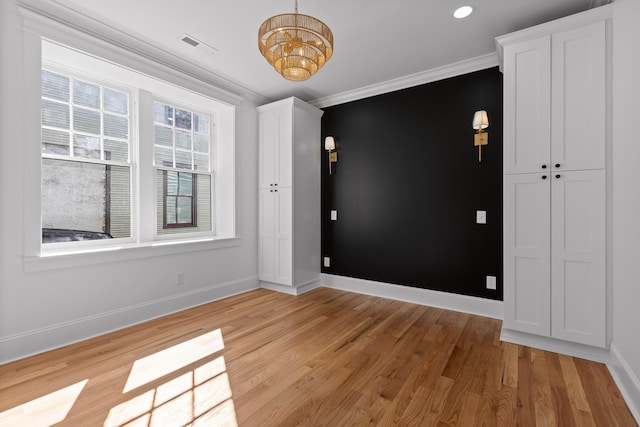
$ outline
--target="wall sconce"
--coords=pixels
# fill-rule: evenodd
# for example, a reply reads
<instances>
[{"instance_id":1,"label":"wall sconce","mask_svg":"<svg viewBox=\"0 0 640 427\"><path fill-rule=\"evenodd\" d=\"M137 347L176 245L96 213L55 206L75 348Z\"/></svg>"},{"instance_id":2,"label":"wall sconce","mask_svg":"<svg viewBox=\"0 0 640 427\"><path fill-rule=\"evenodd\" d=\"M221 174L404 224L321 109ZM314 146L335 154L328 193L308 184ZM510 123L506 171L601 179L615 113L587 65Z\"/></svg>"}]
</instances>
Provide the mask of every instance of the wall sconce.
<instances>
[{"instance_id":1,"label":"wall sconce","mask_svg":"<svg viewBox=\"0 0 640 427\"><path fill-rule=\"evenodd\" d=\"M332 167L331 166L332 163L337 162L337 152L333 151L334 149L335 151L335 142L334 137L328 135L325 139L325 145L324 149L328 151L329 163L329 174L331 175L332 171Z\"/></svg>"},{"instance_id":2,"label":"wall sconce","mask_svg":"<svg viewBox=\"0 0 640 427\"><path fill-rule=\"evenodd\" d=\"M483 133L482 131L489 126L488 118L486 110L480 110L475 112L473 119L473 129L477 129L477 133L474 136L474 146L477 146L479 151L479 162L481 162L481 147L484 145L488 145L488 133Z\"/></svg>"}]
</instances>

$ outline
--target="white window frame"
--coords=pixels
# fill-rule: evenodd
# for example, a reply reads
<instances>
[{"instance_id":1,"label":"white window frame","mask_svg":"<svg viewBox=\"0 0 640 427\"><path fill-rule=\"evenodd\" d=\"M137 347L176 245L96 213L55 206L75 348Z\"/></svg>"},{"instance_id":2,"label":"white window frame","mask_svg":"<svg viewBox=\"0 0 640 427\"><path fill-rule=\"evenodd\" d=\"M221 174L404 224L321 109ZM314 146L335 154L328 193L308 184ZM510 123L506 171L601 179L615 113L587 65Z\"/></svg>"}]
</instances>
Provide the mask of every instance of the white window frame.
<instances>
[{"instance_id":1,"label":"white window frame","mask_svg":"<svg viewBox=\"0 0 640 427\"><path fill-rule=\"evenodd\" d=\"M173 106L173 108L177 108L191 111L193 113L207 114L210 118L209 133L210 138L209 147L209 160L208 171L189 170L178 168L170 168L157 165L154 165L154 177L158 170L162 170L180 172L190 172L196 174L200 173L210 176L212 189L214 188L216 180L216 172L215 168L217 156L216 148L217 148L215 131L216 127L216 117L215 113L208 112L197 106L189 105L166 98L167 97L152 96L153 103L157 102ZM212 228L210 232L192 232L184 231L177 234L155 234L155 240L169 240L176 239L178 235L187 238L195 238L210 234L215 235L216 231L215 199L215 190L213 190L214 195L211 199L210 205L211 225ZM156 191L156 205L163 195ZM156 216L156 231L159 227Z\"/></svg>"},{"instance_id":2,"label":"white window frame","mask_svg":"<svg viewBox=\"0 0 640 427\"><path fill-rule=\"evenodd\" d=\"M138 132L137 125L136 96L136 88L125 86L121 82L109 81L86 74L83 74L77 70L68 68L60 64L43 60L42 69L46 69L56 73L64 75L70 78L84 81L125 92L129 95L129 159L128 163L102 160L96 161L86 158L44 153L41 154L41 159L48 159L119 166L124 166L130 168L130 192L131 196L130 205L131 233L129 237L121 238L68 242L62 242L41 244L41 255L48 255L101 248L106 248L110 246L126 244L130 245L136 242L137 231L135 227L135 214L137 210L135 192L137 187L135 178L137 174L138 166L136 159L137 142L135 136Z\"/></svg>"},{"instance_id":3,"label":"white window frame","mask_svg":"<svg viewBox=\"0 0 640 427\"><path fill-rule=\"evenodd\" d=\"M183 72L176 62L156 62L124 48L122 44L112 43L64 25L33 11L21 9L24 20L24 94L23 111L27 122L23 144L23 170L25 184L24 263L25 271L38 271L108 262L215 249L240 245L240 238L236 235L235 190L235 111L242 98ZM131 242L114 242L82 245L74 241L71 247L58 247L51 251L44 249L41 240L41 197L40 193L41 131L40 116L42 55L43 43L50 41L84 53L87 58L101 58L106 62L154 81L163 83L168 91L161 92L166 98L181 100L170 93L177 91L212 101L217 107L216 141L222 142L217 147L214 209L212 213L216 231L216 236L180 236L171 240L155 239L153 227L141 227L142 223L152 222L155 227L155 192L139 191L138 186L146 185L153 189L153 167L136 169L137 154L142 158L152 155L152 144L140 144L136 153L133 149L131 159L137 180L132 191L132 209L137 209L138 214L133 221ZM149 138L144 131L145 122L153 122L153 118L137 117L140 139ZM143 103L145 90L140 90L137 102ZM129 81L120 79L97 79L101 80L117 81ZM153 218L153 221L145 221L140 218ZM187 100L181 104L193 104Z\"/></svg>"}]
</instances>

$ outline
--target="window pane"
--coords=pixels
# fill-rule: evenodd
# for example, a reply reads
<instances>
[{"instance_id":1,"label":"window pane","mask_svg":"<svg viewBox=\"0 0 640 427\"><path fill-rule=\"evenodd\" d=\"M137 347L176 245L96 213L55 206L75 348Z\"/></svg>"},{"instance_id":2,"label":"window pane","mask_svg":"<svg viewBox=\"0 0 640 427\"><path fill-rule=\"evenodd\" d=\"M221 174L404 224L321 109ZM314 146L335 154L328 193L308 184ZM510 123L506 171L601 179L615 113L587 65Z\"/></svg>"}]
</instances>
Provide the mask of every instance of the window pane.
<instances>
[{"instance_id":1,"label":"window pane","mask_svg":"<svg viewBox=\"0 0 640 427\"><path fill-rule=\"evenodd\" d=\"M128 120L126 117L116 116L109 114L104 113L104 135L107 136L125 139L129 138L128 137Z\"/></svg>"},{"instance_id":2,"label":"window pane","mask_svg":"<svg viewBox=\"0 0 640 427\"><path fill-rule=\"evenodd\" d=\"M73 82L73 100L75 104L86 106L98 109L100 108L100 87L94 84L89 83L75 80Z\"/></svg>"},{"instance_id":3,"label":"window pane","mask_svg":"<svg viewBox=\"0 0 640 427\"><path fill-rule=\"evenodd\" d=\"M185 196L191 196L193 187L193 174L187 173L178 173L179 184L178 191L178 195Z\"/></svg>"},{"instance_id":4,"label":"window pane","mask_svg":"<svg viewBox=\"0 0 640 427\"><path fill-rule=\"evenodd\" d=\"M93 159L100 159L100 138L91 136L81 135L76 134L74 137L74 156Z\"/></svg>"},{"instance_id":5,"label":"window pane","mask_svg":"<svg viewBox=\"0 0 640 427\"><path fill-rule=\"evenodd\" d=\"M161 147L154 147L154 165L156 166L173 167L173 150L169 149L159 148Z\"/></svg>"},{"instance_id":6,"label":"window pane","mask_svg":"<svg viewBox=\"0 0 640 427\"><path fill-rule=\"evenodd\" d=\"M200 171L209 171L209 157L208 155L200 154L196 154L198 153L194 154L194 169Z\"/></svg>"},{"instance_id":7,"label":"window pane","mask_svg":"<svg viewBox=\"0 0 640 427\"><path fill-rule=\"evenodd\" d=\"M182 148L180 149L190 150L192 149L191 138L191 133L189 132L185 132L180 130L176 130L175 135L175 144L176 148Z\"/></svg>"},{"instance_id":8,"label":"window pane","mask_svg":"<svg viewBox=\"0 0 640 427\"><path fill-rule=\"evenodd\" d=\"M104 91L103 109L106 111L122 114L128 114L128 96L126 93L117 91L111 89L105 88Z\"/></svg>"},{"instance_id":9,"label":"window pane","mask_svg":"<svg viewBox=\"0 0 640 427\"><path fill-rule=\"evenodd\" d=\"M156 187L158 192L157 205L157 231L159 235L212 231L211 190L211 176L181 172L159 170L156 174ZM195 180L195 193L191 196L185 195L164 194L165 174L173 173L176 181L180 180L180 190L181 194L184 186L193 192L193 180ZM194 225L176 226L176 221L186 222L187 214L193 217ZM188 206L195 206L195 211L190 213ZM168 227L164 224L175 224ZM178 207L182 207L178 213ZM193 198L192 203L188 201ZM166 218L164 215L166 209Z\"/></svg>"},{"instance_id":10,"label":"window pane","mask_svg":"<svg viewBox=\"0 0 640 427\"><path fill-rule=\"evenodd\" d=\"M85 132L100 135L100 112L78 107L73 107L73 113L74 125L73 127L75 131Z\"/></svg>"},{"instance_id":11,"label":"window pane","mask_svg":"<svg viewBox=\"0 0 640 427\"><path fill-rule=\"evenodd\" d=\"M192 170L192 163L191 152L180 151L176 150L175 155L175 159L176 163L175 166L176 168Z\"/></svg>"},{"instance_id":12,"label":"window pane","mask_svg":"<svg viewBox=\"0 0 640 427\"><path fill-rule=\"evenodd\" d=\"M129 158L129 154L128 152L129 148L126 142L110 140L104 140L104 152L105 156L104 159L107 160L119 161L128 162Z\"/></svg>"},{"instance_id":13,"label":"window pane","mask_svg":"<svg viewBox=\"0 0 640 427\"><path fill-rule=\"evenodd\" d=\"M173 171L166 171L166 191L167 195L177 195L178 191L178 173Z\"/></svg>"},{"instance_id":14,"label":"window pane","mask_svg":"<svg viewBox=\"0 0 640 427\"><path fill-rule=\"evenodd\" d=\"M194 151L200 152L203 153L208 153L209 151L209 136L207 135L194 134Z\"/></svg>"},{"instance_id":15,"label":"window pane","mask_svg":"<svg viewBox=\"0 0 640 427\"><path fill-rule=\"evenodd\" d=\"M44 70L42 72L42 82L41 86L42 96L63 101L69 101L69 89L70 85L68 77L48 71Z\"/></svg>"},{"instance_id":16,"label":"window pane","mask_svg":"<svg viewBox=\"0 0 640 427\"><path fill-rule=\"evenodd\" d=\"M185 110L177 109L175 111L175 127L180 129L191 130L192 128L192 116L191 112Z\"/></svg>"},{"instance_id":17,"label":"window pane","mask_svg":"<svg viewBox=\"0 0 640 427\"><path fill-rule=\"evenodd\" d=\"M177 224L188 224L192 222L192 197L177 197Z\"/></svg>"},{"instance_id":18,"label":"window pane","mask_svg":"<svg viewBox=\"0 0 640 427\"><path fill-rule=\"evenodd\" d=\"M69 133L67 132L48 129L42 129L42 149L43 153L60 154L69 155Z\"/></svg>"},{"instance_id":19,"label":"window pane","mask_svg":"<svg viewBox=\"0 0 640 427\"><path fill-rule=\"evenodd\" d=\"M59 103L46 100L42 100L42 125L52 126L64 129L69 129L70 125L70 117L69 106L66 104Z\"/></svg>"},{"instance_id":20,"label":"window pane","mask_svg":"<svg viewBox=\"0 0 640 427\"><path fill-rule=\"evenodd\" d=\"M172 126L173 124L173 108L165 104L154 102L154 118L155 122L156 122Z\"/></svg>"},{"instance_id":21,"label":"window pane","mask_svg":"<svg viewBox=\"0 0 640 427\"><path fill-rule=\"evenodd\" d=\"M129 167L109 166L72 161L48 159L42 159L42 219L43 237L46 229L60 229L56 234L67 236L60 239L81 240L89 238L103 238L97 233L106 233L113 237L129 237L131 232L130 177ZM91 233L73 233L72 230L86 231ZM48 236L52 234L51 230L47 230Z\"/></svg>"},{"instance_id":22,"label":"window pane","mask_svg":"<svg viewBox=\"0 0 640 427\"><path fill-rule=\"evenodd\" d=\"M177 198L173 196L168 196L166 199L166 223L169 224L176 224Z\"/></svg>"},{"instance_id":23,"label":"window pane","mask_svg":"<svg viewBox=\"0 0 640 427\"><path fill-rule=\"evenodd\" d=\"M201 134L209 134L210 121L209 116L194 113L194 131Z\"/></svg>"},{"instance_id":24,"label":"window pane","mask_svg":"<svg viewBox=\"0 0 640 427\"><path fill-rule=\"evenodd\" d=\"M154 128L154 144L159 145L167 146L169 147L173 147L173 132L172 128L161 126L156 125Z\"/></svg>"}]
</instances>

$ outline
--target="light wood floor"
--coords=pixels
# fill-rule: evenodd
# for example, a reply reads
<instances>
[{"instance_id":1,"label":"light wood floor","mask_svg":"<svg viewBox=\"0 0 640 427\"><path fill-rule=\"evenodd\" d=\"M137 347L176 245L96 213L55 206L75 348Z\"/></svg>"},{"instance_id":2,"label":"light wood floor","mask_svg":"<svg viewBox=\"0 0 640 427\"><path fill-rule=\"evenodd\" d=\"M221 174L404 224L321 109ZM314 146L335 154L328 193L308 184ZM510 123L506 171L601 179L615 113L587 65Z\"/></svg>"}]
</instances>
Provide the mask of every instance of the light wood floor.
<instances>
[{"instance_id":1,"label":"light wood floor","mask_svg":"<svg viewBox=\"0 0 640 427\"><path fill-rule=\"evenodd\" d=\"M323 288L296 297L258 290L205 305L50 352L0 366L0 426L83 426L355 426L359 425L402 426L637 426L604 365L499 341L501 322L493 319Z\"/></svg>"}]
</instances>

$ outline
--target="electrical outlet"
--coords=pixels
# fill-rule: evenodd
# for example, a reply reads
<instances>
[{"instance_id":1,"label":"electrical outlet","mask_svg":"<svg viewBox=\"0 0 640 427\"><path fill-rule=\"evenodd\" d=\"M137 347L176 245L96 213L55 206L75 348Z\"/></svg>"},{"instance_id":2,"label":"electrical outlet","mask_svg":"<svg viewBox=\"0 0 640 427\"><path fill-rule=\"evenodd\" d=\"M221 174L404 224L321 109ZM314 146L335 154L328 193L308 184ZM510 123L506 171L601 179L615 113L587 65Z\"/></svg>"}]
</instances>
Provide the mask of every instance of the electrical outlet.
<instances>
[{"instance_id":1,"label":"electrical outlet","mask_svg":"<svg viewBox=\"0 0 640 427\"><path fill-rule=\"evenodd\" d=\"M486 288L490 290L496 290L496 277L494 276L486 276Z\"/></svg>"},{"instance_id":2,"label":"electrical outlet","mask_svg":"<svg viewBox=\"0 0 640 427\"><path fill-rule=\"evenodd\" d=\"M326 267L330 267L330 257L324 257L323 262L323 266Z\"/></svg>"},{"instance_id":3,"label":"electrical outlet","mask_svg":"<svg viewBox=\"0 0 640 427\"><path fill-rule=\"evenodd\" d=\"M176 284L177 286L181 286L184 285L184 273L182 272L177 272L176 275Z\"/></svg>"},{"instance_id":4,"label":"electrical outlet","mask_svg":"<svg viewBox=\"0 0 640 427\"><path fill-rule=\"evenodd\" d=\"M486 211L477 211L476 214L476 223L479 224L486 224Z\"/></svg>"}]
</instances>

